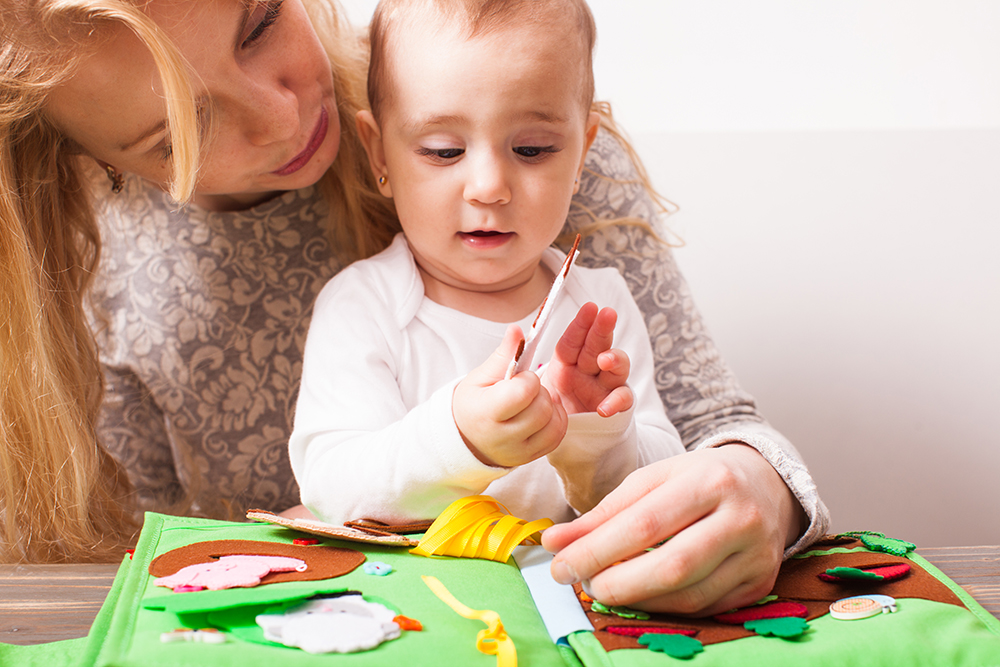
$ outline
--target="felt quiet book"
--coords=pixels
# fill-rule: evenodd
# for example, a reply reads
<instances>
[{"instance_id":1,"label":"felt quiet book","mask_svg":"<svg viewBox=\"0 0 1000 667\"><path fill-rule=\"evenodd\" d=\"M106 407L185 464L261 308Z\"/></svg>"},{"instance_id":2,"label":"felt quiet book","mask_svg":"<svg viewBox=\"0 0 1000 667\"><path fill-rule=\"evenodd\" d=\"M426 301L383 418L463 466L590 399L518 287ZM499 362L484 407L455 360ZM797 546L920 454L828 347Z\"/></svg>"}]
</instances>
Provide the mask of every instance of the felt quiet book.
<instances>
[{"instance_id":1,"label":"felt quiet book","mask_svg":"<svg viewBox=\"0 0 1000 667\"><path fill-rule=\"evenodd\" d=\"M135 553L125 560L87 639L0 653L0 663L16 656L18 664L27 664L134 667L296 665L433 665L634 667L676 665L1000 665L1000 623L905 542L866 532L830 537L784 563L772 594L754 605L700 620L601 605L578 588L556 585L548 574L549 556L539 547L514 546L539 526L482 510L478 525L455 530L466 540L460 545L439 524L410 527L427 533L399 537L383 526L327 536L324 526L310 521L307 532L270 522L238 523L148 514ZM451 549L480 557L441 555Z\"/></svg>"}]
</instances>

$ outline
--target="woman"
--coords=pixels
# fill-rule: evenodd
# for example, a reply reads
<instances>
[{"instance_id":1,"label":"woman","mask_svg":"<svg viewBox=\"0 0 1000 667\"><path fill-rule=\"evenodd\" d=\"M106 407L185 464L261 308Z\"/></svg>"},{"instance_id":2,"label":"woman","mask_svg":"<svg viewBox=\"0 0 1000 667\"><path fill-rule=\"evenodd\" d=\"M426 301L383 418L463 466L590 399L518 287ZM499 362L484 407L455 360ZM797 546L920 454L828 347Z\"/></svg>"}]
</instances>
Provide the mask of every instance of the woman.
<instances>
[{"instance_id":1,"label":"woman","mask_svg":"<svg viewBox=\"0 0 1000 667\"><path fill-rule=\"evenodd\" d=\"M130 534L123 506L127 488L118 466L136 489L128 499L141 508L235 518L254 504L281 511L299 502L285 452L312 296L345 262L374 253L389 241L374 229L397 229L389 201L377 195L352 123L365 97L366 50L328 1L5 0L2 9L2 167L4 300L2 506L4 559L69 560L87 557L93 544L105 544L104 558ZM654 500L630 523L629 539L656 541L676 535L659 553L672 556L673 573L626 594L681 611L707 611L745 601L770 586L785 546L806 544L825 529L826 513L795 450L764 422L725 366L702 327L671 254L639 226L604 227L585 240L581 263L619 267L648 320L662 399L688 448L718 447L678 457L674 467L659 467L622 490ZM639 218L656 223L658 207L628 150L607 130L595 141L567 233L607 218ZM564 578L584 578L608 556L589 551L589 567L563 557ZM671 492L669 508L655 503L660 487ZM579 536L565 531L555 548ZM103 367L105 406L99 411Z\"/></svg>"}]
</instances>

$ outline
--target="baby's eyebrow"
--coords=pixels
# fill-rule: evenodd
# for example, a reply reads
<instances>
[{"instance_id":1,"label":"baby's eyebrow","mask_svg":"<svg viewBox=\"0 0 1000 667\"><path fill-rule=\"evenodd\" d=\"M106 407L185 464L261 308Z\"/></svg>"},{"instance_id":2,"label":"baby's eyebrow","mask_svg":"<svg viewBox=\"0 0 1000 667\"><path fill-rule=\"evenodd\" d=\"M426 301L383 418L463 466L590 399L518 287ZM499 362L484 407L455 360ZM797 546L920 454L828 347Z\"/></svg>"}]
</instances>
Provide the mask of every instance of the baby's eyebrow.
<instances>
[{"instance_id":1,"label":"baby's eyebrow","mask_svg":"<svg viewBox=\"0 0 1000 667\"><path fill-rule=\"evenodd\" d=\"M424 118L410 118L404 121L403 126L403 130L408 133L413 133L437 126L460 125L468 122L468 118L461 115L448 115L442 114Z\"/></svg>"},{"instance_id":2,"label":"baby's eyebrow","mask_svg":"<svg viewBox=\"0 0 1000 667\"><path fill-rule=\"evenodd\" d=\"M424 118L420 117L412 117L405 120L402 126L403 131L407 133L415 133L439 126L451 126L468 124L470 121L468 117L460 114L440 114ZM540 110L529 110L510 114L506 119L510 122L539 122L557 125L569 122L564 116Z\"/></svg>"},{"instance_id":3,"label":"baby's eyebrow","mask_svg":"<svg viewBox=\"0 0 1000 667\"><path fill-rule=\"evenodd\" d=\"M538 121L553 124L560 124L568 122L568 119L560 115L538 110L531 110L512 115L512 120L517 121Z\"/></svg>"}]
</instances>

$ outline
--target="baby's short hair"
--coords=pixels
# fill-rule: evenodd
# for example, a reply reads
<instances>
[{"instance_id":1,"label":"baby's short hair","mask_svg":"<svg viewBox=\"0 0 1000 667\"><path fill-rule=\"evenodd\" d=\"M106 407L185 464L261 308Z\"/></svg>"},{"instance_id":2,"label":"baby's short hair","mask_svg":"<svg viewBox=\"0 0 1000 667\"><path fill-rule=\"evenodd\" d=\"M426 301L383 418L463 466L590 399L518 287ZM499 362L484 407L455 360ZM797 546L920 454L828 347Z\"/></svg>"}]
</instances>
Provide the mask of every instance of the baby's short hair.
<instances>
[{"instance_id":1,"label":"baby's short hair","mask_svg":"<svg viewBox=\"0 0 1000 667\"><path fill-rule=\"evenodd\" d=\"M594 97L594 83L592 56L596 38L596 26L591 12L585 0L380 0L369 27L369 36L371 52L367 84L368 99L374 117L381 123L381 113L391 101L391 77L389 52L393 47L391 40L392 29L407 22L413 17L434 12L446 23L456 25L470 38L486 35L517 26L567 26L578 36L583 69L582 94L581 102L588 111Z\"/></svg>"}]
</instances>

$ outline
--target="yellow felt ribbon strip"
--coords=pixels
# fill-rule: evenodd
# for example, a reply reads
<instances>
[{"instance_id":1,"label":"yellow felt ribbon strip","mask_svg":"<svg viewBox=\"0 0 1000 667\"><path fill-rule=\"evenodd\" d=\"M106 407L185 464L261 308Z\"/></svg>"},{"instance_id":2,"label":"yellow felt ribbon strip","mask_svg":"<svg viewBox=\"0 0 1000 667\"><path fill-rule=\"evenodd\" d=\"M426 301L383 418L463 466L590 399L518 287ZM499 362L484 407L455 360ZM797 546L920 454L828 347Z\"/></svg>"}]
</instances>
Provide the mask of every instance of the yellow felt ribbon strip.
<instances>
[{"instance_id":1,"label":"yellow felt ribbon strip","mask_svg":"<svg viewBox=\"0 0 1000 667\"><path fill-rule=\"evenodd\" d=\"M455 501L434 521L416 547L411 549L411 553L424 556L439 555L485 559L506 562L514 548L524 540L532 538L537 542L539 532L554 524L549 518L528 522L513 516L490 496L471 496Z\"/></svg>"},{"instance_id":2,"label":"yellow felt ribbon strip","mask_svg":"<svg viewBox=\"0 0 1000 667\"><path fill-rule=\"evenodd\" d=\"M459 602L445 587L438 579L432 576L420 576L434 594L457 613L465 618L473 620L479 620L487 624L487 628L478 632L477 637L477 648L481 653L497 656L497 667L516 667L517 659L515 647L512 639L506 633L498 613L491 610L474 610Z\"/></svg>"}]
</instances>

